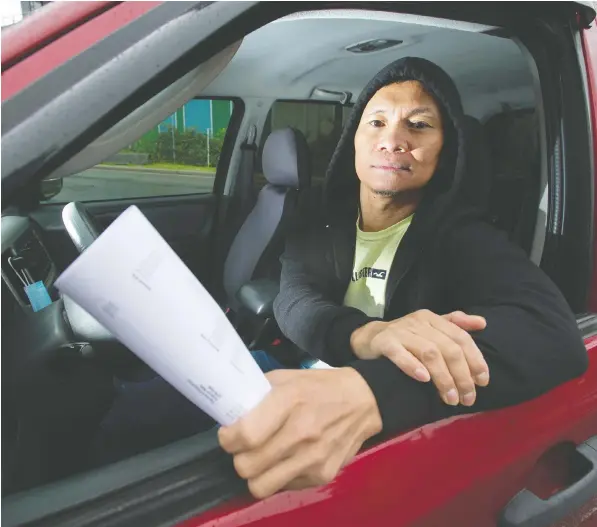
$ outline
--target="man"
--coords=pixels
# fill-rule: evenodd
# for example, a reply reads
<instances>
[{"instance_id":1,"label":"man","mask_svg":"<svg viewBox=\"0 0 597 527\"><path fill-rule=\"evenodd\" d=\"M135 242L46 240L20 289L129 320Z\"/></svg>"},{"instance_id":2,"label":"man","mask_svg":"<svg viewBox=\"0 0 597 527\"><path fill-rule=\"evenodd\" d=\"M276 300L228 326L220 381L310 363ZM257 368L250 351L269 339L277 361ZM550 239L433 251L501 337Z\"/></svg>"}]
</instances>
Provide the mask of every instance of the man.
<instances>
[{"instance_id":1,"label":"man","mask_svg":"<svg viewBox=\"0 0 597 527\"><path fill-rule=\"evenodd\" d=\"M553 283L498 231L483 222L474 208L465 202L466 172L466 150L462 106L456 87L444 71L424 59L404 58L385 67L362 91L331 160L323 192L310 194L300 206L284 252L280 292L275 307L279 328L296 346L336 368L327 370L279 370L267 374L274 388L264 401L246 417L218 432L222 447L234 456L235 467L256 497L265 497L283 489L297 489L329 482L361 447L364 441L380 433L395 433L460 413L488 410L526 401L586 371L587 355L570 309Z\"/></svg>"}]
</instances>

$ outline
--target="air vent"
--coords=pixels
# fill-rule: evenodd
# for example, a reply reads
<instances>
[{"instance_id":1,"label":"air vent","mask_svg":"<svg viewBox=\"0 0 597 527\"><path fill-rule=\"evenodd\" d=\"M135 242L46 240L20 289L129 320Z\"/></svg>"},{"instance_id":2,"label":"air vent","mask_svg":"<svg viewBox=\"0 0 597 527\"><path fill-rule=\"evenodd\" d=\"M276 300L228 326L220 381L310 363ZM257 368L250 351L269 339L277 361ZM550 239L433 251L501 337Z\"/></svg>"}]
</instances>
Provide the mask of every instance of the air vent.
<instances>
[{"instance_id":1,"label":"air vent","mask_svg":"<svg viewBox=\"0 0 597 527\"><path fill-rule=\"evenodd\" d=\"M366 41L346 47L346 50L352 53L356 53L358 54L375 52L390 48L391 47L397 46L403 43L403 40L383 39L374 39Z\"/></svg>"}]
</instances>

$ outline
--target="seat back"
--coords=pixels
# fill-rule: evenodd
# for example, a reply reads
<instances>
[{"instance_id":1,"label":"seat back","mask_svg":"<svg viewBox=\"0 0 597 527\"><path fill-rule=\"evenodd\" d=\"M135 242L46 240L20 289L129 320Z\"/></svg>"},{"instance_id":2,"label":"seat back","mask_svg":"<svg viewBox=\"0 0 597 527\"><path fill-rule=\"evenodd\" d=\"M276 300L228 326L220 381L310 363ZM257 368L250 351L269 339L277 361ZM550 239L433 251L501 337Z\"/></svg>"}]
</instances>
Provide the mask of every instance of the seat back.
<instances>
[{"instance_id":1,"label":"seat back","mask_svg":"<svg viewBox=\"0 0 597 527\"><path fill-rule=\"evenodd\" d=\"M467 150L467 163L465 175L465 181L463 182L464 196L468 203L484 211L488 210L492 175L492 166L489 149L482 124L476 118L466 115L464 119L464 126L466 138Z\"/></svg>"},{"instance_id":2,"label":"seat back","mask_svg":"<svg viewBox=\"0 0 597 527\"><path fill-rule=\"evenodd\" d=\"M310 174L308 146L304 136L297 130L290 128L273 131L265 143L262 155L262 167L267 183L260 191L255 204L237 233L231 245L224 263L223 282L229 308L238 309L237 293L242 286L253 278L258 268L266 268L268 263L276 267L283 245L283 228L286 220L290 215L295 204L298 192L310 184Z\"/></svg>"},{"instance_id":3,"label":"seat back","mask_svg":"<svg viewBox=\"0 0 597 527\"><path fill-rule=\"evenodd\" d=\"M537 119L533 110L517 110L504 112L493 117L485 124L485 130L488 137L494 171L490 202L490 212L495 225L509 234L511 240L529 253L533 239L538 211L541 190L541 169Z\"/></svg>"}]
</instances>

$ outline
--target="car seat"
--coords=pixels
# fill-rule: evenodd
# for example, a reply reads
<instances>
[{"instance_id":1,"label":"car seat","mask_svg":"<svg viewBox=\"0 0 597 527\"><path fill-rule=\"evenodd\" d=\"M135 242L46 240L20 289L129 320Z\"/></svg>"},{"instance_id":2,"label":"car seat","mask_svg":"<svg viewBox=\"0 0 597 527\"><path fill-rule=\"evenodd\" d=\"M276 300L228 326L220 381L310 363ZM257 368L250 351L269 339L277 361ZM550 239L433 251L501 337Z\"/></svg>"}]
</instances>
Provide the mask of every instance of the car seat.
<instances>
[{"instance_id":1,"label":"car seat","mask_svg":"<svg viewBox=\"0 0 597 527\"><path fill-rule=\"evenodd\" d=\"M512 110L498 114L489 119L485 125L493 169L493 175L489 208L492 223L497 227L507 232L511 240L525 250L529 255L533 239L541 190L540 155L535 110L529 110Z\"/></svg>"},{"instance_id":2,"label":"car seat","mask_svg":"<svg viewBox=\"0 0 597 527\"><path fill-rule=\"evenodd\" d=\"M268 278L278 281L280 270L279 260L284 246L284 227L294 209L300 191L309 186L311 177L308 146L302 133L292 127L273 131L267 139L263 149L262 160L263 174L267 181L258 194L255 204L238 230L230 246L224 263L223 274L223 283L228 307L234 311L240 307L237 295L241 287L250 281L259 278Z\"/></svg>"}]
</instances>

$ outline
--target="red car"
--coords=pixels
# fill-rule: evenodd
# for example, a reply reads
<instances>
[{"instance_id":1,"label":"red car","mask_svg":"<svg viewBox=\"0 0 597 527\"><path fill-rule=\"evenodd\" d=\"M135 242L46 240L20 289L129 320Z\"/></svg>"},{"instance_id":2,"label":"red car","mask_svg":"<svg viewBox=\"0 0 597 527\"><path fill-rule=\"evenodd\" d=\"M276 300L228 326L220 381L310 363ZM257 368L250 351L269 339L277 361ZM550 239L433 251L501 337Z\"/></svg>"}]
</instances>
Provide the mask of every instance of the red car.
<instances>
[{"instance_id":1,"label":"red car","mask_svg":"<svg viewBox=\"0 0 597 527\"><path fill-rule=\"evenodd\" d=\"M597 143L597 34L592 7L581 3L162 2L55 2L2 33L2 518L3 526L258 526L283 525L572 527L597 525L597 219L595 212ZM423 56L437 62L454 78L476 131L478 163L483 164L489 217L556 282L576 314L591 362L586 374L532 401L502 410L457 417L421 427L364 449L328 486L253 501L212 430L106 466L88 466L85 451L97 421L109 406L112 377L137 378L143 367L111 338L86 327L53 287L54 280L87 244L85 225L74 226L65 206L76 201L90 216L98 233L129 205L136 203L214 296L220 292L225 255L220 252L228 215L263 185L259 156L270 131L291 126L302 131L310 146L313 185L320 181L352 101L374 72L403 55ZM53 303L37 312L22 286L42 281Z\"/></svg>"}]
</instances>

